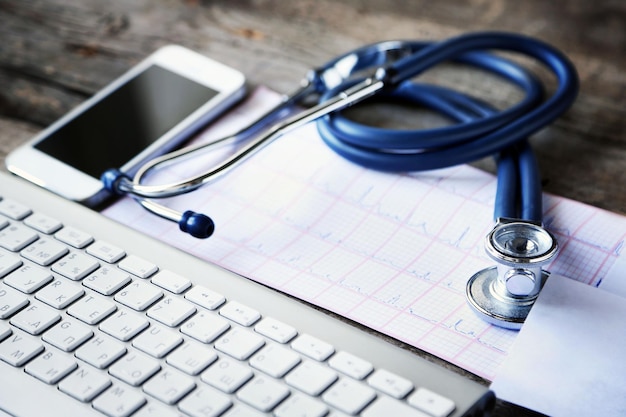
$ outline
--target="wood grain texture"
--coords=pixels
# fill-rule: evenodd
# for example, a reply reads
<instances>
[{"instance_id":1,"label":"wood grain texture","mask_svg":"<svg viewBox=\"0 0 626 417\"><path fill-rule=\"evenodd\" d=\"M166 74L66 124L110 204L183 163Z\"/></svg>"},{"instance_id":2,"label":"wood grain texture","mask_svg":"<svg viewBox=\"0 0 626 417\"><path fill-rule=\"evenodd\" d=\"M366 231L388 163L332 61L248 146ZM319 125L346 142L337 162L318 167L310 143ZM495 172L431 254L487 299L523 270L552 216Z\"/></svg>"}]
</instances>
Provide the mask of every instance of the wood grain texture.
<instances>
[{"instance_id":1,"label":"wood grain texture","mask_svg":"<svg viewBox=\"0 0 626 417\"><path fill-rule=\"evenodd\" d=\"M78 104L160 46L171 43L184 45L243 71L252 86L262 84L280 92L290 91L299 81L307 69L352 48L384 39L418 39L435 40L470 31L487 30L508 30L537 37L554 45L570 56L579 71L582 86L578 100L567 114L531 139L538 155L546 191L626 215L626 35L626 2L619 0L571 0L564 2L537 0L438 0L319 0L231 0L227 1L173 0L0 0L0 161L13 148ZM425 76L428 80L458 86L504 105L515 100L516 92L480 74L445 66ZM379 108L374 123L395 126L414 126L439 122L437 117L409 108L386 108ZM496 415L532 415L500 401ZM473 164L493 172L493 163L487 159ZM366 117L355 110L354 117Z\"/></svg>"}]
</instances>

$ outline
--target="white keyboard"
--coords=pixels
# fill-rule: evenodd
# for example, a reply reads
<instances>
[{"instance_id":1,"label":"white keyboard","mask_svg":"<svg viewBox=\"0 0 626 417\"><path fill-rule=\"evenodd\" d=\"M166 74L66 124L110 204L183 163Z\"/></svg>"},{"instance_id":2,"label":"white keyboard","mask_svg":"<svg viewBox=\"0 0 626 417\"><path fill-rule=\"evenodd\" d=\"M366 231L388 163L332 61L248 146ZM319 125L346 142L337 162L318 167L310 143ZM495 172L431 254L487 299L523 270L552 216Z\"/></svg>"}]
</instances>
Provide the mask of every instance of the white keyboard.
<instances>
[{"instance_id":1,"label":"white keyboard","mask_svg":"<svg viewBox=\"0 0 626 417\"><path fill-rule=\"evenodd\" d=\"M77 204L69 202L2 172L0 176L0 401L0 410L15 416L137 416L245 417L266 416L289 417L338 417L356 415L367 417L421 417L478 416L493 406L494 395L484 387L316 309L150 239Z\"/></svg>"}]
</instances>

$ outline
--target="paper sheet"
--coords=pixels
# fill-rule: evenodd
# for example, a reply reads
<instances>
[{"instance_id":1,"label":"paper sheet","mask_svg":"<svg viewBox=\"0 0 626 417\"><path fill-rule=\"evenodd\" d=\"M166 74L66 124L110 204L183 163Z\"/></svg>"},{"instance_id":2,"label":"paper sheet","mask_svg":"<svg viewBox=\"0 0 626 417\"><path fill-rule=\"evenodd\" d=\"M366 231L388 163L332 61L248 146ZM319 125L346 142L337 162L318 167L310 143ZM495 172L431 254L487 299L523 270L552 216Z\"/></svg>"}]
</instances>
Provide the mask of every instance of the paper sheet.
<instances>
[{"instance_id":1,"label":"paper sheet","mask_svg":"<svg viewBox=\"0 0 626 417\"><path fill-rule=\"evenodd\" d=\"M491 386L498 397L554 417L584 417L593 416L614 417L626 415L626 362L623 357L626 350L626 299L616 295L558 276L550 276L507 358ZM622 276L626 279L626 270Z\"/></svg>"},{"instance_id":2,"label":"paper sheet","mask_svg":"<svg viewBox=\"0 0 626 417\"><path fill-rule=\"evenodd\" d=\"M492 216L496 179L490 174L465 166L413 174L393 174L370 171L345 161L325 146L311 124L282 137L224 178L190 194L168 201L169 206L182 210L192 209L210 215L218 225L215 234L207 240L194 239L178 231L177 226L149 214L130 199L122 199L103 213L202 258L272 287L333 311L440 357L489 380L494 377L518 333L489 325L475 316L465 302L465 283L475 272L491 264L483 251L483 238L493 225ZM547 196L544 203L547 225L556 235L562 247L561 253L549 269L593 286L598 284L617 257L626 237L626 218L565 199ZM238 129L242 124L279 98L274 93L260 87L249 100L199 137L196 141L204 141ZM185 176L197 163L170 167L154 177L166 181Z\"/></svg>"}]
</instances>

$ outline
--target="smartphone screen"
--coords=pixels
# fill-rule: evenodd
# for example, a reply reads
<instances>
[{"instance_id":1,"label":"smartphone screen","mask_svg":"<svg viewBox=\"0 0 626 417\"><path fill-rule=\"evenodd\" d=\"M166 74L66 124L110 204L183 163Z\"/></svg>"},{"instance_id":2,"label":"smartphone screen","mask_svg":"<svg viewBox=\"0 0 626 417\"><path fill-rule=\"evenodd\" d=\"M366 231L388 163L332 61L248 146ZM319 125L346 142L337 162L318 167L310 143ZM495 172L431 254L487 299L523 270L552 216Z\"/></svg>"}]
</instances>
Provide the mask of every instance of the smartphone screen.
<instances>
[{"instance_id":1,"label":"smartphone screen","mask_svg":"<svg viewBox=\"0 0 626 417\"><path fill-rule=\"evenodd\" d=\"M95 178L99 178L104 171L110 168L119 168L195 111L219 92L157 65L152 65L143 71L104 98L34 145L39 150Z\"/></svg>"}]
</instances>

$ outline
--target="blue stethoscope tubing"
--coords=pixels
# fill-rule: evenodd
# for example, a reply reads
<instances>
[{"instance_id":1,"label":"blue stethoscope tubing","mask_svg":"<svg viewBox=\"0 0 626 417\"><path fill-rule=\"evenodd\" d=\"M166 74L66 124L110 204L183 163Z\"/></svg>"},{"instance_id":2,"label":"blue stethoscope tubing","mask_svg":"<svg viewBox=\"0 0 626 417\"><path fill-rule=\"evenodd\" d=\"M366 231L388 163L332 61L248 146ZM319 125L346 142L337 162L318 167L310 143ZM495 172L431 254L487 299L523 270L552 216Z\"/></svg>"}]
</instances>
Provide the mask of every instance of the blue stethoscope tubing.
<instances>
[{"instance_id":1,"label":"blue stethoscope tubing","mask_svg":"<svg viewBox=\"0 0 626 417\"><path fill-rule=\"evenodd\" d=\"M571 106L578 92L578 78L575 68L566 56L548 44L523 35L499 32L483 32L463 35L438 42L389 41L368 45L338 57L309 73L303 86L262 117L229 137L218 139L210 144L175 152L156 159L132 179L116 170L108 171L102 177L106 188L117 194L131 194L148 210L179 223L180 229L202 239L213 232L212 222L207 216L190 211L178 213L151 202L152 198L168 197L192 191L216 178L263 147L259 142L270 142L301 123L315 122L323 141L338 154L355 163L376 170L400 172L431 170L474 161L495 154L498 164L498 181L494 218L509 217L540 221L542 217L540 179L534 154L526 138L556 119ZM481 100L448 88L412 81L418 75L445 61L453 61L489 72L515 85L524 92L523 99L502 111ZM430 108L454 120L455 124L441 128L414 130L381 129L352 121L342 113L345 108L373 97L391 100L404 100ZM246 142L253 143L218 169L212 168L196 177L162 187L141 185L142 177L152 169L213 145ZM492 54L492 50L518 53L534 59L553 72L558 84L554 93L545 100L543 84L533 73L511 60ZM302 111L305 117L290 116L315 95L318 103L311 109ZM372 73L372 68L375 74L365 78L359 74Z\"/></svg>"},{"instance_id":2,"label":"blue stethoscope tubing","mask_svg":"<svg viewBox=\"0 0 626 417\"><path fill-rule=\"evenodd\" d=\"M385 75L396 88L389 93L391 99L400 99L426 106L458 122L452 126L426 130L394 130L365 126L349 119L338 112L327 115L317 121L317 128L325 143L346 159L372 169L388 171L422 171L452 166L477 160L490 155L497 155L498 169L498 184L493 218L507 217L538 221L542 220L541 185L537 161L526 138L552 122L571 106L579 92L577 72L569 59L556 49L540 41L520 35L507 33L482 33L465 35L442 42L415 44L416 53L390 65ZM505 110L499 111L477 99L445 88L415 83L409 79L442 62L451 60L477 67L490 72L520 87L526 95L521 101ZM542 63L555 74L558 85L557 89L547 100L543 100L544 89L540 81L528 71L511 61L496 57L485 50L498 50L521 53ZM340 85L323 94L322 99L333 96L347 86Z\"/></svg>"}]
</instances>

